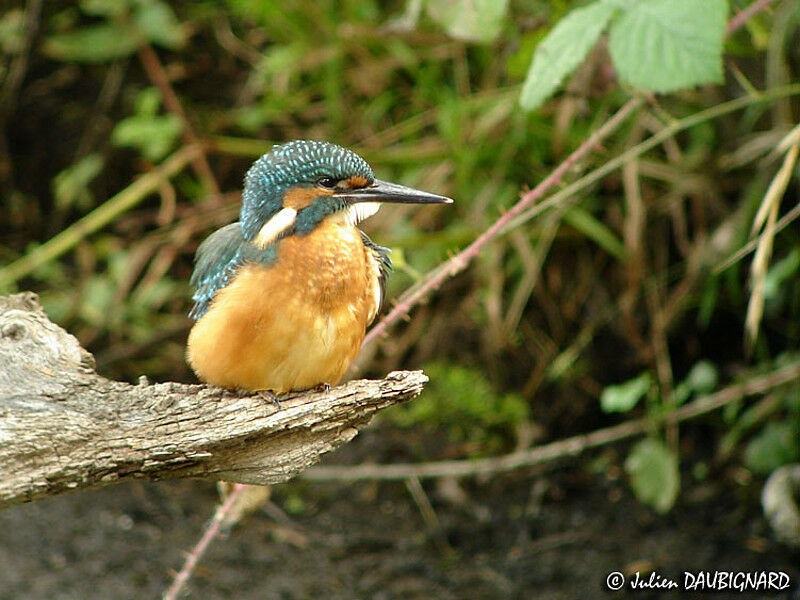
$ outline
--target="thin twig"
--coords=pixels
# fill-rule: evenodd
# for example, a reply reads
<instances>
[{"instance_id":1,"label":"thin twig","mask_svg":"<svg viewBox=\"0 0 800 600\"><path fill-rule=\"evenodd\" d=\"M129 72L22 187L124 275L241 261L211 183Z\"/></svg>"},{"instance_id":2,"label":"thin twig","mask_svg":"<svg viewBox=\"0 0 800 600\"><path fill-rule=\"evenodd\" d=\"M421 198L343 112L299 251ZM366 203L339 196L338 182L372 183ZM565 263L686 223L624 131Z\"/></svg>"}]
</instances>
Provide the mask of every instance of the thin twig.
<instances>
[{"instance_id":1,"label":"thin twig","mask_svg":"<svg viewBox=\"0 0 800 600\"><path fill-rule=\"evenodd\" d=\"M364 346L374 342L385 334L394 323L406 317L412 308L448 279L464 270L485 244L515 228L593 184L618 168L680 132L706 121L722 116L751 105L770 101L783 97L800 94L800 84L793 84L766 91L756 96L744 96L706 109L672 123L657 133L594 170L538 204L517 210L522 201L505 214L488 230L466 248L422 277L418 283L401 295L395 306L365 337ZM522 199L527 198L552 178L552 174ZM612 119L620 116L621 108ZM584 143L581 148L591 149ZM632 105L633 100L624 106Z\"/></svg>"},{"instance_id":2,"label":"thin twig","mask_svg":"<svg viewBox=\"0 0 800 600\"><path fill-rule=\"evenodd\" d=\"M587 450L623 440L646 432L662 424L678 423L715 410L744 397L765 392L778 386L800 380L800 364L792 364L757 378L730 386L716 393L696 400L666 415L660 420L646 417L632 420L586 434L568 438L544 445L494 458L432 462L420 464L365 464L353 466L339 466L327 465L311 467L299 476L305 479L319 481L402 480L413 478L454 477L489 475L514 470L577 455Z\"/></svg>"},{"instance_id":3,"label":"thin twig","mask_svg":"<svg viewBox=\"0 0 800 600\"><path fill-rule=\"evenodd\" d=\"M727 25L726 34L730 34L742 27L750 18L759 12L766 9L774 0L757 0L729 20Z\"/></svg>"},{"instance_id":4,"label":"thin twig","mask_svg":"<svg viewBox=\"0 0 800 600\"><path fill-rule=\"evenodd\" d=\"M244 489L249 486L242 484L234 484L233 489L225 501L219 505L211 522L204 532L202 537L188 554L182 570L176 575L172 584L163 596L163 600L175 600L188 580L197 564L214 538L218 535L222 524L226 519L228 513Z\"/></svg>"},{"instance_id":5,"label":"thin twig","mask_svg":"<svg viewBox=\"0 0 800 600\"><path fill-rule=\"evenodd\" d=\"M182 121L183 126L182 137L188 145L196 145L202 147L183 109L179 99L171 86L169 78L156 53L149 44L144 43L139 48L139 58L150 80L160 91L163 98L165 107ZM204 152L200 152L192 160L192 166L203 184L207 194L220 195L220 190Z\"/></svg>"},{"instance_id":6,"label":"thin twig","mask_svg":"<svg viewBox=\"0 0 800 600\"><path fill-rule=\"evenodd\" d=\"M200 151L199 146L185 146L164 161L155 169L143 175L127 187L110 198L93 211L26 255L0 270L0 290L28 274L41 265L56 258L69 250L87 236L106 225L125 211L129 210L150 194L157 190L162 183L183 169Z\"/></svg>"},{"instance_id":7,"label":"thin twig","mask_svg":"<svg viewBox=\"0 0 800 600\"><path fill-rule=\"evenodd\" d=\"M405 482L407 488L419 510L424 521L430 532L434 537L435 542L442 554L452 554L453 550L444 534L441 524L430 500L424 490L418 478L414 477L409 477Z\"/></svg>"},{"instance_id":8,"label":"thin twig","mask_svg":"<svg viewBox=\"0 0 800 600\"><path fill-rule=\"evenodd\" d=\"M554 186L560 183L562 178L576 162L585 156L620 125L630 113L639 108L642 102L640 98L631 99L544 180L532 190L524 195L520 201L466 248L425 275L420 281L401 296L391 311L382 318L366 335L363 346L369 345L386 334L390 326L396 322L407 317L412 308L426 298L428 294L437 289L448 279L464 270L486 244L515 227L555 205L570 195L594 182L625 163L673 136L680 131L752 103L770 100L800 92L800 86L786 86L755 96L748 96L715 106L673 123L633 148L539 204L534 204ZM727 35L739 28L751 17L768 6L774 0L757 0L728 23Z\"/></svg>"},{"instance_id":9,"label":"thin twig","mask_svg":"<svg viewBox=\"0 0 800 600\"><path fill-rule=\"evenodd\" d=\"M510 221L531 207L547 193L550 189L559 184L574 164L599 146L600 142L617 129L628 116L641 106L642 102L641 98L632 98L595 132L586 140L546 178L532 190L524 195L519 202L515 205L466 248L429 274L424 280L423 284L405 294L389 313L368 333L364 341L365 346L387 332L390 325L408 315L412 307L418 303L430 292L436 289L447 280L465 269L487 244L499 236Z\"/></svg>"},{"instance_id":10,"label":"thin twig","mask_svg":"<svg viewBox=\"0 0 800 600\"><path fill-rule=\"evenodd\" d=\"M720 273L740 260L755 249L756 249L765 234L763 231L759 236L753 239L738 250L728 258L723 261L712 270L715 275ZM789 211L780 219L776 223L774 227L774 236L780 232L792 222L800 216L800 203Z\"/></svg>"}]
</instances>

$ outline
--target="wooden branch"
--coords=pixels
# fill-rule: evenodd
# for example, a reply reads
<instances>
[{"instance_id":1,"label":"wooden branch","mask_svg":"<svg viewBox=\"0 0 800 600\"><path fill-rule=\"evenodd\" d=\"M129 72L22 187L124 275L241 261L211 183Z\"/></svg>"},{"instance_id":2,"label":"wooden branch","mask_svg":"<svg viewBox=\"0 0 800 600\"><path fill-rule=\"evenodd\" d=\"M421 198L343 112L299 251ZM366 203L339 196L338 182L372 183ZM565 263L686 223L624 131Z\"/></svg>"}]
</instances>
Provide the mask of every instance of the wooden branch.
<instances>
[{"instance_id":1,"label":"wooden branch","mask_svg":"<svg viewBox=\"0 0 800 600\"><path fill-rule=\"evenodd\" d=\"M73 337L48 319L34 294L26 293L0 298L0 507L73 490L96 487L131 478L162 479L180 477L197 477L256 484L272 484L285 481L319 460L321 456L353 438L377 410L417 397L428 378L420 371L395 371L382 380L357 380L324 392L305 392L281 398L281 408L258 395L243 396L221 388L173 383L150 384L143 377L138 385L108 380L95 373L93 357Z\"/></svg>"}]
</instances>

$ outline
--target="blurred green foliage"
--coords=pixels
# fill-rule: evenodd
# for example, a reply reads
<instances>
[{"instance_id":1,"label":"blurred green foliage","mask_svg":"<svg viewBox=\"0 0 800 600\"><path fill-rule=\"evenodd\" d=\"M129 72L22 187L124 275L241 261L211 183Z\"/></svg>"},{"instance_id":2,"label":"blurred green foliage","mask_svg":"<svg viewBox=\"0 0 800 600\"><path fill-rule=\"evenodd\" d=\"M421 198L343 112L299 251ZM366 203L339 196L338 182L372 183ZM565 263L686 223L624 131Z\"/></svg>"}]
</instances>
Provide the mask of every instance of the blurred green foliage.
<instances>
[{"instance_id":1,"label":"blurred green foliage","mask_svg":"<svg viewBox=\"0 0 800 600\"><path fill-rule=\"evenodd\" d=\"M626 412L633 410L644 397L648 400L646 408L654 423L660 418L668 418L681 405L691 399L698 399L716 390L719 376L717 368L709 361L701 360L692 367L686 377L675 385L671 397L664 397L660 394L654 376L647 371L634 378L619 384L606 386L600 396L600 406L605 413ZM657 435L651 435L632 447L627 457L625 464L633 491L641 501L650 505L659 512L667 512L676 501L680 487L679 459L676 452L668 447Z\"/></svg>"},{"instance_id":2,"label":"blurred green foliage","mask_svg":"<svg viewBox=\"0 0 800 600\"><path fill-rule=\"evenodd\" d=\"M634 445L625 462L625 469L630 477L632 490L641 501L650 505L659 513L666 513L673 505L678 495L680 488L680 475L677 458L662 441L655 438L647 438Z\"/></svg>"},{"instance_id":3,"label":"blurred green foliage","mask_svg":"<svg viewBox=\"0 0 800 600\"><path fill-rule=\"evenodd\" d=\"M430 380L423 395L412 403L394 408L387 412L388 418L401 427L420 427L429 431L444 431L451 442L471 442L476 448L475 454L493 453L504 447L516 428L528 422L530 409L520 395L513 393L498 393L483 373L476 369L456 364L430 363L423 367Z\"/></svg>"},{"instance_id":4,"label":"blurred green foliage","mask_svg":"<svg viewBox=\"0 0 800 600\"><path fill-rule=\"evenodd\" d=\"M784 422L768 422L746 446L744 457L746 465L757 473L766 474L783 465L797 462L800 458L800 419L796 413L791 420Z\"/></svg>"},{"instance_id":5,"label":"blurred green foliage","mask_svg":"<svg viewBox=\"0 0 800 600\"><path fill-rule=\"evenodd\" d=\"M800 361L791 351L800 347L800 236L792 210L799 202L796 164L775 209L776 228L751 234L752 223L791 147L790 133L800 120L799 94L790 91L764 102L764 94L800 80L800 0L781 0L723 40L724 19L739 13L748 1L670 2L664 0L582 2L435 0L380 3L376 0L239 0L169 3L159 0L83 1L0 8L0 271L71 225L104 210L104 202L180 152L187 130L202 142L219 194L196 161L130 204L124 214L12 283L12 288L38 291L49 314L96 354L101 373L113 377L194 380L183 359L193 252L208 233L236 219L242 178L251 161L277 142L299 138L327 139L356 149L373 165L379 177L443 193L457 200L448 211L388 207L364 224L375 241L394 249L395 271L389 282L388 302L490 226L641 88L684 91L648 98L624 126L567 174L572 182L682 119L744 96L755 100L740 110L702 119L535 218L512 228L400 326L363 367L369 375L425 364L432 381L423 396L390 416L397 426L420 428L484 455L513 447L518 428L536 424L546 440L586 432L627 416L660 417L729 384ZM719 456L760 472L797 457L798 385L735 404L703 421L717 436ZM678 449L656 425L651 435L632 449L626 466L635 493L662 511L676 500ZM755 344L746 351L742 334L755 281L761 281L764 307ZM141 50L153 49L189 123L166 106L158 78ZM688 424L679 435L707 437ZM723 78L722 85L694 86Z\"/></svg>"},{"instance_id":6,"label":"blurred green foliage","mask_svg":"<svg viewBox=\"0 0 800 600\"><path fill-rule=\"evenodd\" d=\"M138 149L145 158L151 161L156 161L164 157L174 146L183 128L180 118L172 113L161 115L157 114L160 103L160 94L158 89L151 87L143 90L137 95L134 106L135 114L120 121L113 130L111 139L114 144L120 146L131 146Z\"/></svg>"},{"instance_id":7,"label":"blurred green foliage","mask_svg":"<svg viewBox=\"0 0 800 600\"><path fill-rule=\"evenodd\" d=\"M607 386L603 390L600 399L602 409L606 412L626 412L633 409L642 397L643 398L651 388L653 383L652 378L649 372L644 372L637 377L620 384Z\"/></svg>"},{"instance_id":8,"label":"blurred green foliage","mask_svg":"<svg viewBox=\"0 0 800 600\"><path fill-rule=\"evenodd\" d=\"M96 152L88 155L56 175L53 181L53 194L56 208L60 210L66 210L74 205L84 210L90 209L96 202L90 188L91 183L101 172L104 166L104 158Z\"/></svg>"},{"instance_id":9,"label":"blurred green foliage","mask_svg":"<svg viewBox=\"0 0 800 600\"><path fill-rule=\"evenodd\" d=\"M72 62L104 63L134 54L143 40L172 50L180 47L185 42L185 32L177 20L169 4L160 0L84 0L78 3L82 12L88 15L106 18L101 22L75 28L78 17L77 12L69 8L57 15L58 22L65 31L49 34L41 48L45 54L57 60Z\"/></svg>"}]
</instances>

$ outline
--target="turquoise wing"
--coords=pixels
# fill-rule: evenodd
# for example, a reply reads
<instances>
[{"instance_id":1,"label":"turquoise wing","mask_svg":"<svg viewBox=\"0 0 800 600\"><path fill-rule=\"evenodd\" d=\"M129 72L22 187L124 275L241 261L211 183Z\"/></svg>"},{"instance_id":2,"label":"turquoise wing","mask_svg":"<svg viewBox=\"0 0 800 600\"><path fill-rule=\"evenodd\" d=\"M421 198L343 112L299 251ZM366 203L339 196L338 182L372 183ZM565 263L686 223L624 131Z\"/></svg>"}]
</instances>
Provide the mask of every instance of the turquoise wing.
<instances>
[{"instance_id":1,"label":"turquoise wing","mask_svg":"<svg viewBox=\"0 0 800 600\"><path fill-rule=\"evenodd\" d=\"M235 222L214 232L199 246L195 259L195 267L190 281L196 290L193 295L194 305L188 316L196 320L202 317L208 310L217 292L231 282L240 268L246 263L256 263L267 266L274 264L277 254L277 247L274 243L264 248L258 248L244 239L240 223Z\"/></svg>"},{"instance_id":2,"label":"turquoise wing","mask_svg":"<svg viewBox=\"0 0 800 600\"><path fill-rule=\"evenodd\" d=\"M212 234L199 246L195 259L195 267L190 281L196 290L193 295L194 305L188 316L194 319L198 319L203 316L208 309L217 291L226 286L232 279L239 267L243 264L242 247L245 241L242 234L239 222L235 222L216 231Z\"/></svg>"}]
</instances>

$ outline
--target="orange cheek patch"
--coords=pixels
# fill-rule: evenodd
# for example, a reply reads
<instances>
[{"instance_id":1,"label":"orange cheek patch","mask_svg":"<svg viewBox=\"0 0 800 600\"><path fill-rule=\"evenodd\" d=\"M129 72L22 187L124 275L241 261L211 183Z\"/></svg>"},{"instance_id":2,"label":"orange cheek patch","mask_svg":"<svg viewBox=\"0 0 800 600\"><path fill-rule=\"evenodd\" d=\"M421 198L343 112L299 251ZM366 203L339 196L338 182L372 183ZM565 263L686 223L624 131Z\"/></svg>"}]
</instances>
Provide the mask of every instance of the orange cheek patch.
<instances>
[{"instance_id":1,"label":"orange cheek patch","mask_svg":"<svg viewBox=\"0 0 800 600\"><path fill-rule=\"evenodd\" d=\"M349 177L346 181L350 188L360 188L364 187L368 184L368 180L365 177L357 175Z\"/></svg>"},{"instance_id":2,"label":"orange cheek patch","mask_svg":"<svg viewBox=\"0 0 800 600\"><path fill-rule=\"evenodd\" d=\"M296 210L302 209L310 205L315 198L324 195L330 195L333 191L314 188L304 188L293 188L286 192L284 199L283 206L287 208L292 208Z\"/></svg>"}]
</instances>

